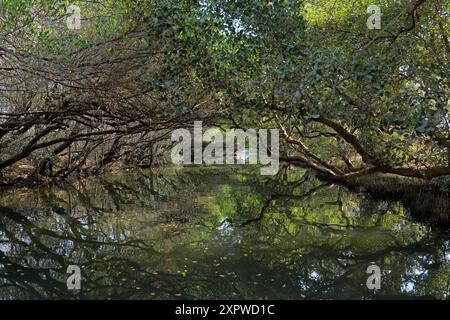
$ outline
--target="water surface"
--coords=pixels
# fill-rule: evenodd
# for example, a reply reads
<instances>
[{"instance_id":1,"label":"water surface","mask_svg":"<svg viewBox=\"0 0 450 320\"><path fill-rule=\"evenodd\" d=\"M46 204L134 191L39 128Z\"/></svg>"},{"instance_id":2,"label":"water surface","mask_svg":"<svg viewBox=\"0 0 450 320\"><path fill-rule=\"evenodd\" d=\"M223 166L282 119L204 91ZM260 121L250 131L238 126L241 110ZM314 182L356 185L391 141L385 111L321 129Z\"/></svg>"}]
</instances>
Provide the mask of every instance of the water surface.
<instances>
[{"instance_id":1,"label":"water surface","mask_svg":"<svg viewBox=\"0 0 450 320\"><path fill-rule=\"evenodd\" d=\"M70 185L5 191L0 194L0 299L75 298L110 299L361 299L422 297L448 299L450 291L450 233L413 219L399 202L374 200L367 195L352 193L343 187L319 181L305 170L282 172L277 178L261 177L258 170L229 167L207 168L162 169L103 176ZM79 265L82 271L82 291L69 291L66 286L68 265ZM382 272L381 290L368 290L366 269L372 264L378 265Z\"/></svg>"}]
</instances>

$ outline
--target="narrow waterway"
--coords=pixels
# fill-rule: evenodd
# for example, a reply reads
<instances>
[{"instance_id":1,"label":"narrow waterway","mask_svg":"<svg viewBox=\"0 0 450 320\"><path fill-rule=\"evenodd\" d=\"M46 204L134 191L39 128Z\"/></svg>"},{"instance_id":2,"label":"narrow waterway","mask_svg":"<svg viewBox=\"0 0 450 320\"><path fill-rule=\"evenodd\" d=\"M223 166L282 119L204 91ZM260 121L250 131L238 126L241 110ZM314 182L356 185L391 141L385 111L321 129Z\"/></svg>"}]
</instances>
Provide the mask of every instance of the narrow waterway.
<instances>
[{"instance_id":1,"label":"narrow waterway","mask_svg":"<svg viewBox=\"0 0 450 320\"><path fill-rule=\"evenodd\" d=\"M343 187L319 181L306 171L294 170L279 178L261 177L258 169L222 168L205 168L163 169L102 176L71 185L3 191L0 195L0 299L68 298L153 299L171 298L204 299L356 299L425 297L443 299L450 298L450 234L425 222L415 221L400 202L376 200L365 194L355 194ZM81 290L68 290L66 284L68 265L81 267ZM373 291L367 287L367 268L374 263L381 269L381 289Z\"/></svg>"}]
</instances>

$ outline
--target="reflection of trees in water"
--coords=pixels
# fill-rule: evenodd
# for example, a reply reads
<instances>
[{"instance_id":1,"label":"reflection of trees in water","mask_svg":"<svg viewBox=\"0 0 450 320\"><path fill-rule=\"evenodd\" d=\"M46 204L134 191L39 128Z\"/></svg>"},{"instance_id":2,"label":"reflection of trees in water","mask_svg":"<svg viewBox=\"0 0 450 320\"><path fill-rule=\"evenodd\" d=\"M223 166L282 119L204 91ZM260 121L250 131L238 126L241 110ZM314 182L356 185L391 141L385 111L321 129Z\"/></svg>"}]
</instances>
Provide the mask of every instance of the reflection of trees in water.
<instances>
[{"instance_id":1,"label":"reflection of trees in water","mask_svg":"<svg viewBox=\"0 0 450 320\"><path fill-rule=\"evenodd\" d=\"M298 293L298 297L311 298L346 298L363 297L367 298L386 297L393 297L407 294L418 296L425 296L430 295L443 298L449 284L450 262L448 258L449 250L449 242L442 237L425 236L416 242L417 234L411 234L409 238L396 238L392 235L387 235L383 238L378 236L367 239L353 234L347 231L331 229L325 226L303 224L296 224L297 229L294 234L288 231L283 235L290 238L290 242L279 240L280 236L286 228L285 224L272 231L277 234L272 236L273 246L266 252L257 252L255 260L261 261L257 272L274 274L276 269L275 276L290 279L285 279ZM381 291L375 295L367 289L365 285L368 275L364 272L371 263L379 266L383 272Z\"/></svg>"},{"instance_id":2,"label":"reflection of trees in water","mask_svg":"<svg viewBox=\"0 0 450 320\"><path fill-rule=\"evenodd\" d=\"M86 294L100 286L112 292L121 282L118 277L132 266L133 262L126 258L129 252L145 249L151 250L142 240L126 236L126 230L122 230L119 238L108 229L100 227L95 224L86 223L84 217L75 218L69 216L62 212L57 212L58 217L50 218L41 215L44 225L39 225L30 218L16 211L3 207L0 228L2 248L0 254L2 269L1 275L3 288L8 288L13 296L33 297L37 298L50 297L65 297L70 295L66 288L66 269L68 265L73 264L83 266L83 284L87 290L83 290L82 295ZM108 274L107 270L117 270ZM33 220L42 220L34 216ZM3 296L5 292L2 288Z\"/></svg>"},{"instance_id":3,"label":"reflection of trees in water","mask_svg":"<svg viewBox=\"0 0 450 320\"><path fill-rule=\"evenodd\" d=\"M136 176L133 185L123 181L96 180L94 184L81 184L76 187L68 186L62 190L41 189L37 192L31 192L19 198L19 202L14 205L18 210L6 207L0 207L0 281L2 297L21 297L33 298L70 297L71 293L66 288L66 267L71 264L83 266L83 291L77 295L95 297L95 293L100 290L103 297L126 296L127 291L131 294L147 289L153 292L158 285L160 291L165 289L157 283L164 280L164 274L155 275L135 261L134 256L156 254L150 243L135 237L133 222L126 219L116 219L114 213L126 215L127 210L143 210L162 209L163 214L171 207L164 204L165 197L173 191L174 181L162 176ZM6 196L5 202L13 198Z\"/></svg>"},{"instance_id":4,"label":"reflection of trees in water","mask_svg":"<svg viewBox=\"0 0 450 320\"><path fill-rule=\"evenodd\" d=\"M253 298L257 297L300 298L375 297L365 286L367 266L373 262L386 272L383 278L381 294L390 296L402 294L443 296L449 282L449 240L442 233L430 233L428 228L405 223L406 215L401 206L393 202L375 201L349 193L340 187L322 183L303 173L275 179L243 174L235 174L221 169L203 172L193 170L132 173L118 177L105 177L58 189L40 189L18 195L5 194L1 203L9 205L0 209L0 297L24 298L88 297L133 298L174 297L179 293L188 298ZM82 291L78 293L66 290L66 267L71 264L82 266Z\"/></svg>"},{"instance_id":5,"label":"reflection of trees in water","mask_svg":"<svg viewBox=\"0 0 450 320\"><path fill-rule=\"evenodd\" d=\"M308 186L308 174L276 188L261 202L259 211L250 218L239 222L241 228L252 227L250 235L244 242L265 235L259 241L270 245L266 251L260 251L260 273L273 274L276 269L282 279L287 273L290 278L283 281L291 283L293 290L298 291L296 298L377 297L394 297L402 295L431 296L443 298L450 287L450 251L448 234L442 233L432 233L429 227L412 224L402 206L397 202L376 201L365 195L358 196L348 192L343 188L314 180ZM368 276L365 272L368 266L373 263L377 264L384 271L382 289L377 295L369 291L365 285ZM236 203L242 203L239 193L235 193ZM290 298L290 293L283 298ZM293 277L299 281L292 281Z\"/></svg>"}]
</instances>

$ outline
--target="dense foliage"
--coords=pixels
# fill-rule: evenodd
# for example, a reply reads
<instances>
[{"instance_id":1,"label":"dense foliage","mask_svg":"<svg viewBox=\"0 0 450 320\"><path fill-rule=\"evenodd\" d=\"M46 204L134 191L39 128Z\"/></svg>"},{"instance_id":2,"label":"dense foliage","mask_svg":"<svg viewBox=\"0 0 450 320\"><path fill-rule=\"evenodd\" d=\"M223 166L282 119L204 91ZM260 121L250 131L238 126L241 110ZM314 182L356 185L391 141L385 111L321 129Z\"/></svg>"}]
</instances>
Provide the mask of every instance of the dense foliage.
<instances>
[{"instance_id":1,"label":"dense foliage","mask_svg":"<svg viewBox=\"0 0 450 320\"><path fill-rule=\"evenodd\" d=\"M65 178L74 174L89 174L101 172L115 162L125 166L151 166L160 149L161 143L174 128L190 126L195 119L241 127L279 127L285 141L282 160L305 164L327 175L347 180L376 172L381 172L428 179L450 174L449 31L449 2L444 0L377 1L381 11L381 29L368 29L367 24L369 0L343 1L304 0L256 1L211 0L207 1L138 0L89 2L85 1L4 0L0 5L0 171L5 177L16 176L18 167L30 178ZM72 4L80 7L81 29L69 29L66 20L74 15L66 9Z\"/></svg>"}]
</instances>

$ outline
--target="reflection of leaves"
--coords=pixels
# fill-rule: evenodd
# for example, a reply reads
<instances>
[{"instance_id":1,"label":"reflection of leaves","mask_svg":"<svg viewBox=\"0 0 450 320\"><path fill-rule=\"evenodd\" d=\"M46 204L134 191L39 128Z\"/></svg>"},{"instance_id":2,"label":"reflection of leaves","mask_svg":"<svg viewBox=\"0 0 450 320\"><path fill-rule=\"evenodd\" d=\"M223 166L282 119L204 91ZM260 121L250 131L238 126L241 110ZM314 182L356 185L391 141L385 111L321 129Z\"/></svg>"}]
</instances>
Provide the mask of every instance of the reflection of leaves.
<instances>
[{"instance_id":1,"label":"reflection of leaves","mask_svg":"<svg viewBox=\"0 0 450 320\"><path fill-rule=\"evenodd\" d=\"M11 245L0 250L0 297L47 298L173 298L180 294L183 298L323 298L344 297L349 292L358 297L371 298L370 292L360 290L360 285L365 282L367 264L374 262L393 272L386 279L385 294L399 295L403 276L416 283L412 294L440 296L448 280L448 239L432 235L427 228L408 223L405 219L406 213L398 203L362 198L338 186L326 184L307 176L302 169L272 178L255 176L251 171L242 170L238 180L232 170L204 169L170 173L165 171L112 177L106 176L82 186L26 193L16 197L12 194L5 194L0 201L12 205L0 209L0 245ZM69 263L82 266L82 292L72 295L65 287L65 269ZM218 237L217 215L233 215L230 237ZM433 271L416 276L413 268ZM211 206L218 208L215 215L211 215ZM182 217L189 218L184 222L179 222Z\"/></svg>"}]
</instances>

